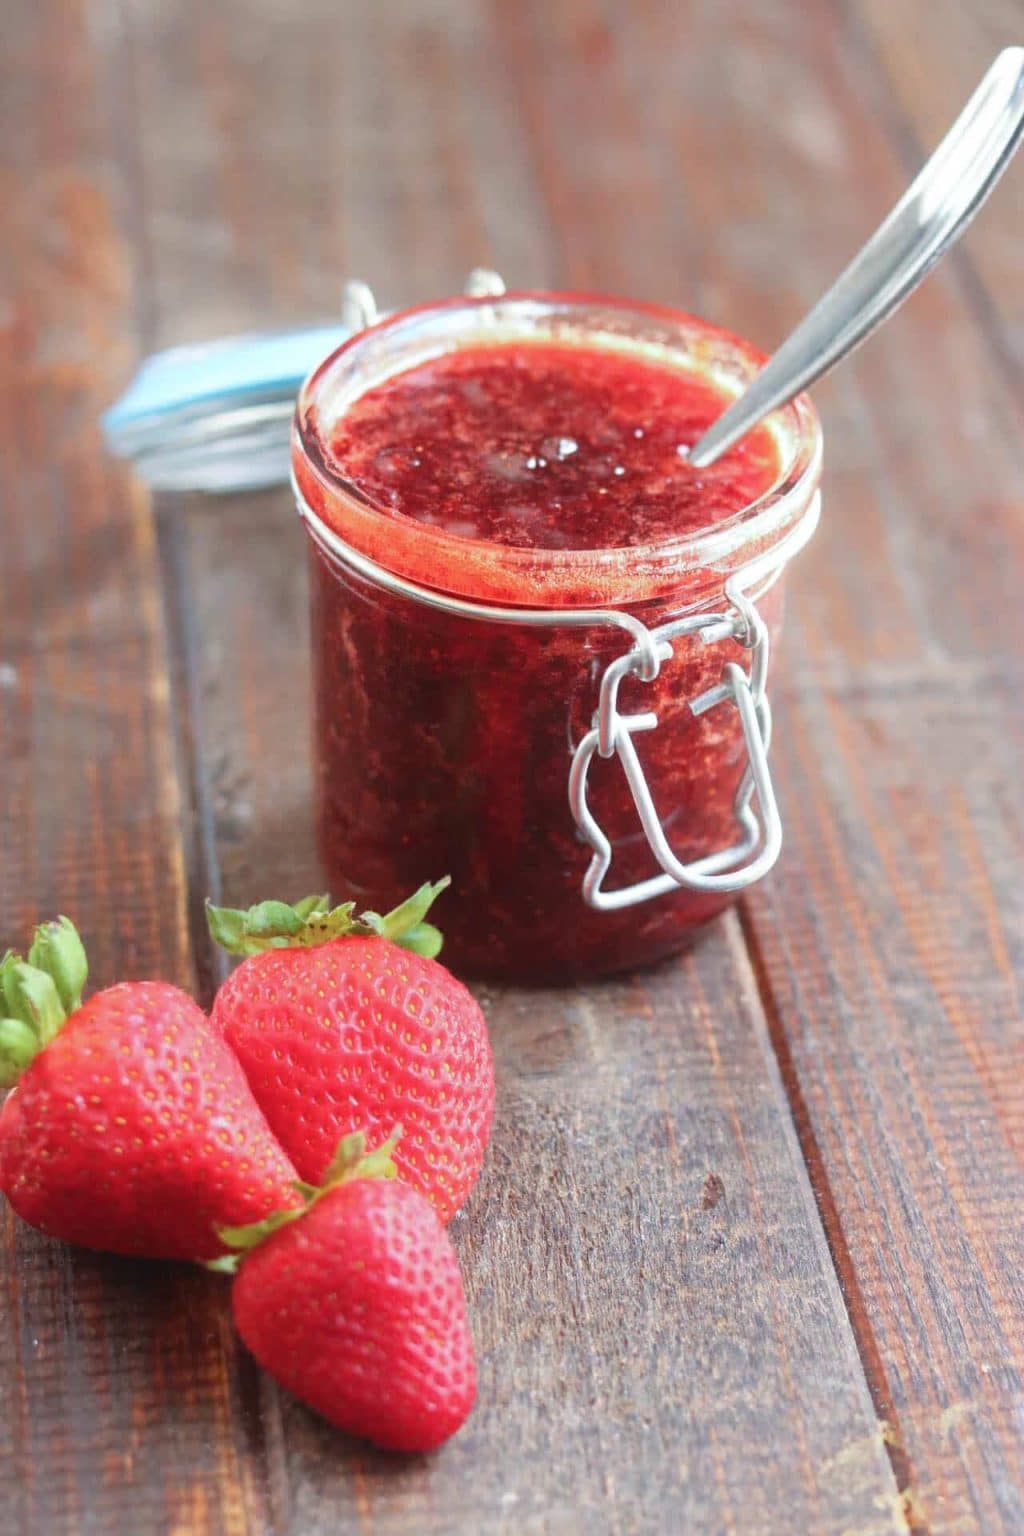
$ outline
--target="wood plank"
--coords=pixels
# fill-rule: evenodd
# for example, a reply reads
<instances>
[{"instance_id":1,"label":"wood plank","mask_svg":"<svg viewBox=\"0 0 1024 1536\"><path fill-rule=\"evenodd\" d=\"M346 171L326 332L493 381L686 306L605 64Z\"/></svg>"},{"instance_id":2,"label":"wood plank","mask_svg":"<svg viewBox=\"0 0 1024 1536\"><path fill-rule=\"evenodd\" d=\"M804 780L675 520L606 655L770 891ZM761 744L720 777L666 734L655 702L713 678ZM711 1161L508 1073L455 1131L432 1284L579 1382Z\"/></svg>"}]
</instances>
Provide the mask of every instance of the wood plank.
<instances>
[{"instance_id":1,"label":"wood plank","mask_svg":"<svg viewBox=\"0 0 1024 1536\"><path fill-rule=\"evenodd\" d=\"M913 1519L930 1532L1019 1531L1022 1521L1020 1214L1024 1189L1017 1138L1024 1105L1019 1001L1021 906L1017 799L1022 641L1019 439L1012 405L959 272L945 270L820 393L826 420L826 510L821 532L795 581L778 698L777 770L790 836L779 874L746 905L744 922L807 1156L880 1414L893 1423L895 1463ZM889 134L884 82L871 74L844 11L824 6L716 7L702 15L701 47L675 7L647 6L645 35L620 25L599 90L607 97L616 74L654 142L674 145L680 197L712 312L771 343L824 286L902 185L902 146ZM708 127L718 109L723 130L713 138L730 174L707 174ZM999 195L1012 208L1021 173L1014 168ZM563 161L572 130L567 113L553 153ZM927 25L942 29L944 8L928 8Z\"/></svg>"},{"instance_id":2,"label":"wood plank","mask_svg":"<svg viewBox=\"0 0 1024 1536\"><path fill-rule=\"evenodd\" d=\"M789 700L777 754L792 797L804 810L792 824L789 856L772 884L751 902L748 921L784 1073L796 1104L804 1148L829 1195L826 1218L881 1412L899 1427L916 1504L930 1532L1015 1532L1024 1526L1020 1414L1024 1396L1024 1224L1024 1029L1021 1006L1024 826L1012 787L1024 747L1017 683L993 682L953 694L946 684L903 692L877 692L858 697L807 692Z\"/></svg>"},{"instance_id":3,"label":"wood plank","mask_svg":"<svg viewBox=\"0 0 1024 1536\"><path fill-rule=\"evenodd\" d=\"M132 250L112 203L112 165L82 8L47 3L6 8L0 84L5 263L0 351L0 784L0 941L24 944L34 923L63 909L78 921L88 942L94 984L154 974L191 986L194 973L186 925L181 796L175 770L158 568L151 515L144 494L102 452L95 419L131 358ZM260 1431L247 1407L255 1376L226 1327L223 1287L197 1273L115 1261L52 1243L21 1224L4 1208L0 1277L5 1303L0 1339L0 1493L5 1531L241 1532L250 1512L263 1530Z\"/></svg>"},{"instance_id":4,"label":"wood plank","mask_svg":"<svg viewBox=\"0 0 1024 1536\"><path fill-rule=\"evenodd\" d=\"M493 1156L470 1213L456 1225L482 1351L482 1402L466 1431L430 1465L402 1469L343 1443L293 1404L283 1403L283 1446L273 1497L297 1531L333 1530L340 1512L372 1531L576 1531L588 1519L612 1531L661 1527L756 1531L903 1530L902 1510L789 1119L735 919L699 952L654 976L577 994L488 994L502 1086ZM342 61L354 46L358 67L341 63L334 115L351 126L335 160L304 162L301 188L309 209L283 232L263 194L268 178L285 173L294 126L276 140L251 104L273 98L262 71L293 46L294 32L275 6L246 7L246 46L228 18L220 26L215 70L183 93L152 60L187 57L193 33L185 14L148 16L133 46L146 113L141 126L141 170L160 340L202 324L221 301L246 322L283 318L296 297L250 259L233 230L273 250L283 272L299 271L299 253L363 239L377 258L384 227L417 242L415 269L393 249L380 251L386 282L400 292L439 293L479 256L480 205L510 214L518 189L533 185L538 162L507 110L506 30L468 7L349 6L342 29L331 7L307 8L318 50ZM308 831L306 591L300 536L285 495L181 504L198 723L224 896L239 901L268 886L297 889L317 880ZM248 103L247 133L220 139L202 175L163 125L214 122L214 100ZM573 226L539 214L526 253L541 280L573 265L558 249ZM191 253L162 238L186 177L203 236ZM465 168L461 124L485 116L478 142L502 143L480 171ZM448 230L431 229L431 203L443 195L455 208ZM319 110L308 98L293 109L312 133ZM543 55L585 75L578 53Z\"/></svg>"},{"instance_id":5,"label":"wood plank","mask_svg":"<svg viewBox=\"0 0 1024 1536\"><path fill-rule=\"evenodd\" d=\"M908 163L914 163L940 138L960 99L965 97L1000 48L1021 42L1021 7L1015 0L977 0L968 8L952 0L907 0L897 7L878 0L856 0L851 9L851 42L863 47L865 71L881 71L892 102L891 133ZM1024 406L1024 309L1019 242L1020 177L1015 173L1016 193L1005 188L982 212L957 263L967 299L989 341L993 359L1016 397L1018 409Z\"/></svg>"}]
</instances>

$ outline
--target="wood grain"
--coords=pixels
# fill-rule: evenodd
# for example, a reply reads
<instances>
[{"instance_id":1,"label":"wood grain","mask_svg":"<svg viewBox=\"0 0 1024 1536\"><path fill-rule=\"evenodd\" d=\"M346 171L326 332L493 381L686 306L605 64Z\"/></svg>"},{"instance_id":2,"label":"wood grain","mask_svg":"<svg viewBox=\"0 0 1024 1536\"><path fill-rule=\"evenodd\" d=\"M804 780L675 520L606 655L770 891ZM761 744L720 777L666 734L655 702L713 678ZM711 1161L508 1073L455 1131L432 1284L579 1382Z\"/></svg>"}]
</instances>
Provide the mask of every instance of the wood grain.
<instances>
[{"instance_id":1,"label":"wood grain","mask_svg":"<svg viewBox=\"0 0 1024 1536\"><path fill-rule=\"evenodd\" d=\"M1021 360L1019 336L1000 320L999 348L993 346L992 314L1015 301L1012 283L996 291L1021 178L1016 168L969 238L964 258L931 284L892 328L893 348L903 330L903 362L884 356L887 334L856 365L865 397L889 400L899 378L907 414L872 410L884 473L874 475L880 526L866 536L856 481L837 487L862 536L818 586L795 691L780 742L781 770L804 814L791 830L790 856L773 884L749 903L748 928L809 1162L829 1194L823 1208L880 1410L896 1422L914 1510L930 1531L1017 1531L1024 1522L1020 1418L1024 1317L1020 1287L1024 1038L1021 1033L1021 826L1012 786L1020 759L1021 609L1013 594L1024 574L1018 430L1012 380ZM982 21L944 6L917 14L872 8L878 27L912 26L887 78L933 83L932 116L915 118L910 94L902 101L922 141L936 138L949 105L980 75L992 42ZM858 102L883 124L886 81L870 74L853 28L842 57L856 69ZM865 131L860 150L879 188L884 164ZM892 596L881 611L872 601L869 560ZM944 74L930 68L940 39L948 50ZM837 612L844 657L832 657ZM898 157L908 146L893 132Z\"/></svg>"},{"instance_id":2,"label":"wood grain","mask_svg":"<svg viewBox=\"0 0 1024 1536\"><path fill-rule=\"evenodd\" d=\"M800 1162L735 924L677 969L591 994L506 994L488 999L499 1061L501 1103L491 1166L466 1222L457 1228L482 1349L481 1404L468 1429L431 1467L404 1472L340 1443L291 1404L283 1405L281 1502L298 1529L324 1530L338 1509L357 1512L372 1531L574 1530L588 1517L613 1530L655 1529L671 1510L683 1525L716 1529L902 1529L901 1505ZM188 621L195 637L194 696L218 867L226 900L317 884L308 820L306 589L301 537L285 495L182 505ZM361 140L321 166L307 193L318 217L300 220L292 237L342 239L384 217L414 235L418 261L405 280L436 294L482 255L478 211L460 205L474 185L459 124L487 100L488 70L502 111L497 61L506 34L453 8L413 27L403 7L386 8L365 31L355 6L345 30L359 45L356 92L394 107L395 118L376 125L374 177L367 176ZM218 251L216 281L260 316L275 316L276 285L226 257L228 232L213 225L190 273L158 235L179 179L157 126L177 113L202 122L212 111L202 89L188 109L163 101L167 81L149 61L181 49L188 24L161 18L159 49L136 41L144 97L154 108L140 135L154 285L209 292L208 251ZM287 160L268 142L254 156L245 143L225 148L192 198L201 210L216 207L214 183L230 184L230 222L274 243L285 270L295 270L262 189ZM229 24L218 34L217 93L250 102L265 94L257 58L273 56L277 19L261 7L252 54L236 49ZM533 144L512 135L486 170L493 206L507 205L537 165ZM430 232L423 187L454 206L452 227ZM332 47L319 7L308 20L321 47ZM551 265L530 280L553 280Z\"/></svg>"},{"instance_id":3,"label":"wood grain","mask_svg":"<svg viewBox=\"0 0 1024 1536\"><path fill-rule=\"evenodd\" d=\"M5 263L0 358L0 938L24 946L35 922L65 910L77 920L87 941L96 986L124 976L162 976L190 987L194 973L186 928L181 799L171 729L160 582L150 507L142 491L103 454L95 420L130 361L133 253L117 223L109 147L98 105L98 74L81 12L73 6L32 4L6 9L0 81ZM116 1262L49 1242L16 1221L5 1206L0 1269L5 1314L0 1331L0 1490L4 1529L19 1533L233 1531L262 1511L261 1431L246 1407L254 1377L226 1327L223 1288L197 1273Z\"/></svg>"},{"instance_id":4,"label":"wood grain","mask_svg":"<svg viewBox=\"0 0 1024 1536\"><path fill-rule=\"evenodd\" d=\"M481 1348L481 1404L463 1434L431 1462L400 1466L341 1440L263 1379L231 1342L222 1293L201 1277L70 1254L5 1220L1 1486L15 1528L124 1533L512 1532L995 1533L1022 1529L1022 939L1020 871L1021 448L1013 379L1020 360L1011 217L1014 172L966 251L822 391L829 456L825 521L796 578L778 698L777 770L790 836L780 873L677 965L583 993L486 993L501 1081L494 1148L481 1188L455 1229ZM93 421L140 348L333 312L343 275L371 276L386 303L447 293L481 260L520 283L604 286L698 309L771 345L841 266L982 68L1008 8L845 3L565 0L372 0L155 5L17 6L1 68L13 323L0 333L4 518L0 613L0 914L5 938L61 903L89 911L97 980L128 968L212 988L218 965L201 938L199 903L207 887L234 900L317 885L308 814L306 595L301 536L284 493L219 501L162 497L155 510L101 457Z\"/></svg>"},{"instance_id":5,"label":"wood grain","mask_svg":"<svg viewBox=\"0 0 1024 1536\"><path fill-rule=\"evenodd\" d=\"M851 40L863 46L865 69L873 67L882 75L890 106L893 138L902 148L905 161L912 165L940 138L957 107L1001 48L1021 43L1023 15L1018 0L977 0L968 8L952 0L915 0L894 7L877 0L857 0L851 8ZM957 260L961 282L976 319L988 341L992 358L1015 397L1018 412L1024 404L1024 296L1020 279L1019 223L1020 179L1016 174L1016 190L1005 191L988 204Z\"/></svg>"},{"instance_id":6,"label":"wood grain","mask_svg":"<svg viewBox=\"0 0 1024 1536\"><path fill-rule=\"evenodd\" d=\"M857 701L812 695L790 701L780 756L805 813L792 831L790 859L769 890L752 901L748 927L772 1009L773 1031L811 1165L829 1192L828 1224L882 1414L898 1426L918 1504L931 1531L1016 1531L1024 1520L1019 1472L1024 1300L1022 1028L1019 983L1024 912L1019 880L1024 828L1008 787L1024 744L1008 687L991 685L971 697L951 698L947 688L919 689L911 710L905 695L874 694Z\"/></svg>"}]
</instances>

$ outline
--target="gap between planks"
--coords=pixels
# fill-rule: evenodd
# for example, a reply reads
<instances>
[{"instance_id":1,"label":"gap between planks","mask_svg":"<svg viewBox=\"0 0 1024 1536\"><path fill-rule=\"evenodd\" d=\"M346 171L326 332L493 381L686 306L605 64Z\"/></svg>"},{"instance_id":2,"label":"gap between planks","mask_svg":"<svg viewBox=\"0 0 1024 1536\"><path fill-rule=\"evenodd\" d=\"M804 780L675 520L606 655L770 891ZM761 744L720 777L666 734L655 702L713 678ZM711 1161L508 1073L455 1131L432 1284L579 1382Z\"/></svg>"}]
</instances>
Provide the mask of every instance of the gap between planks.
<instances>
[{"instance_id":1,"label":"gap between planks","mask_svg":"<svg viewBox=\"0 0 1024 1536\"><path fill-rule=\"evenodd\" d=\"M747 900L743 897L737 907L739 939L751 975L761 1017L774 1054L793 1127L864 1374L874 1407L880 1432L903 1505L903 1515L910 1536L929 1536L929 1528L918 1509L914 1491L914 1471L905 1443L888 1378L840 1219L839 1208L829 1182L826 1162L819 1147L762 948Z\"/></svg>"}]
</instances>

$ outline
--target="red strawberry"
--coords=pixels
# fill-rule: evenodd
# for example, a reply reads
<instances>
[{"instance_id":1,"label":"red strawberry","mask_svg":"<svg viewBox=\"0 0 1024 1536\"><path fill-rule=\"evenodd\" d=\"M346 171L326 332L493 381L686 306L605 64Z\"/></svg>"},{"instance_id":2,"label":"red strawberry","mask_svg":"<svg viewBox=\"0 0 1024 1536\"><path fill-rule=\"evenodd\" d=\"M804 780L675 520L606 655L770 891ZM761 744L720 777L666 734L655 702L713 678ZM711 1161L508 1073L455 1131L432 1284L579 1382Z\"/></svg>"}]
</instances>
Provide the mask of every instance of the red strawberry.
<instances>
[{"instance_id":1,"label":"red strawberry","mask_svg":"<svg viewBox=\"0 0 1024 1536\"><path fill-rule=\"evenodd\" d=\"M202 1260L224 1251L216 1233L219 1226L253 1220L278 1207L299 1201L292 1164L274 1138L229 1047L198 1006L179 988L160 982L131 982L113 986L80 1003L86 972L85 954L73 925L65 917L38 929L27 963L8 953L0 968L0 1082L13 1088L0 1112L0 1186L18 1215L47 1233L84 1246L144 1257Z\"/></svg>"},{"instance_id":2,"label":"red strawberry","mask_svg":"<svg viewBox=\"0 0 1024 1536\"><path fill-rule=\"evenodd\" d=\"M221 1234L244 1251L231 1302L238 1332L259 1363L291 1392L344 1431L391 1450L421 1452L434 1449L455 1432L467 1417L475 1398L475 1365L459 1267L447 1233L427 1199L406 1184L393 1181L392 1140L364 1159L361 1133L345 1139L321 1189L309 1191L309 1204L303 1212L286 1211L251 1228Z\"/></svg>"},{"instance_id":3,"label":"red strawberry","mask_svg":"<svg viewBox=\"0 0 1024 1536\"><path fill-rule=\"evenodd\" d=\"M430 903L447 881L424 888L385 919L370 913L354 919L352 904L328 912L326 898L311 898L295 907L269 901L243 912L208 908L212 936L231 952L248 956L218 991L212 1016L241 1062L259 1105L304 1180L319 1182L341 1138L359 1128L381 1137L398 1121L407 1129L395 1156L400 1176L430 1199L445 1223L466 1199L478 1175L486 1147L494 1106L494 1071L485 1018L469 991L434 959L441 935L423 920Z\"/></svg>"}]
</instances>

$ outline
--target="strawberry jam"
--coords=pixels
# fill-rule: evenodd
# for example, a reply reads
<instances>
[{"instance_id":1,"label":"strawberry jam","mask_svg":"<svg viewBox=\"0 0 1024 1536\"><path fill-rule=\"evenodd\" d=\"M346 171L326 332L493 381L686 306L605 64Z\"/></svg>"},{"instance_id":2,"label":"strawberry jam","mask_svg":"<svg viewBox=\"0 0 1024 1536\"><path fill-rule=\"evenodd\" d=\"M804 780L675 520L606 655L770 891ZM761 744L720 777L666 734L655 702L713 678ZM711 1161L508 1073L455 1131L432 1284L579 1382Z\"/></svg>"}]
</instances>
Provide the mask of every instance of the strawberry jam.
<instances>
[{"instance_id":1,"label":"strawberry jam","mask_svg":"<svg viewBox=\"0 0 1024 1536\"><path fill-rule=\"evenodd\" d=\"M300 398L293 466L311 532L318 822L321 848L334 893L384 910L422 880L450 872L454 881L441 913L448 964L474 974L528 981L580 979L654 960L672 951L728 898L683 890L615 912L595 912L580 895L590 854L570 814L566 785L573 751L591 724L603 668L630 648L629 635L605 624L521 623L456 611L444 597L497 609L613 610L654 626L682 613L725 609L724 579L756 557L770 557L772 548L809 511L818 473L816 419L806 401L788 408L708 470L694 470L686 451L761 361L746 344L681 315L553 295L460 301L398 316L354 338L316 372ZM725 662L746 659L739 645L686 639L652 684L627 678L619 704L624 711L657 711L659 727L635 739L662 822L678 858L693 860L736 841L732 805L744 764L742 734L730 704L696 718L687 702L719 681ZM592 763L588 799L614 850L608 885L615 890L658 872L615 758ZM777 625L781 584L775 580L759 605L771 627ZM343 550L375 562L383 574L352 569Z\"/></svg>"},{"instance_id":2,"label":"strawberry jam","mask_svg":"<svg viewBox=\"0 0 1024 1536\"><path fill-rule=\"evenodd\" d=\"M670 539L733 514L768 490L779 475L778 450L771 432L761 428L708 470L697 471L687 463L686 452L731 398L707 376L609 350L525 342L514 345L473 346L423 363L396 376L357 399L334 428L329 445L330 459L364 495L402 516L456 535L515 547L582 550L642 545Z\"/></svg>"}]
</instances>

